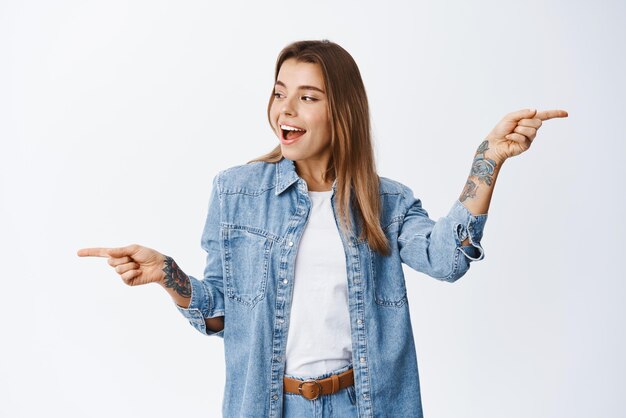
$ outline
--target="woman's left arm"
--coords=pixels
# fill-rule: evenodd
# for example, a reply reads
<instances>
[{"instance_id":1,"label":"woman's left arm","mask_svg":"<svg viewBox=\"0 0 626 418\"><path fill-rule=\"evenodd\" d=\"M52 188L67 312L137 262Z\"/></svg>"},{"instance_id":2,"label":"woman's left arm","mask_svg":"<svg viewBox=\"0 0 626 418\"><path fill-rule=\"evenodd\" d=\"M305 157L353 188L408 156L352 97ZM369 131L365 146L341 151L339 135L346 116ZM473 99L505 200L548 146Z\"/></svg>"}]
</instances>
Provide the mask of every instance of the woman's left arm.
<instances>
[{"instance_id":1,"label":"woman's left arm","mask_svg":"<svg viewBox=\"0 0 626 418\"><path fill-rule=\"evenodd\" d=\"M543 121L555 118L567 117L568 113L563 110L548 110L539 112L535 109L523 109L506 115L495 127L477 149L468 178L459 199L462 204L474 215L487 214L496 180L501 167L506 159L520 154L529 149ZM461 245L471 245L467 237Z\"/></svg>"}]
</instances>

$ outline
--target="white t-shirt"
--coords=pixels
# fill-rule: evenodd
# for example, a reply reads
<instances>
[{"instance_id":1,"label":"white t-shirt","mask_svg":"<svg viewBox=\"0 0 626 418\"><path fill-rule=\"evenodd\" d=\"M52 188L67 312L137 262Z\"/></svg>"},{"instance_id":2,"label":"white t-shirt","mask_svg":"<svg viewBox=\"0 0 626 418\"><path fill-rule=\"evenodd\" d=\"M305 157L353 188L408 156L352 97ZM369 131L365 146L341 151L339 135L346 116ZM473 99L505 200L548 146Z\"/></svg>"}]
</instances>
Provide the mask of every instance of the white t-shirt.
<instances>
[{"instance_id":1,"label":"white t-shirt","mask_svg":"<svg viewBox=\"0 0 626 418\"><path fill-rule=\"evenodd\" d=\"M345 253L333 213L330 198L332 191L308 192L312 205L310 214L301 239L296 257L294 287L286 350L286 374L294 376L317 376L348 365L352 360L351 334L348 301Z\"/></svg>"}]
</instances>

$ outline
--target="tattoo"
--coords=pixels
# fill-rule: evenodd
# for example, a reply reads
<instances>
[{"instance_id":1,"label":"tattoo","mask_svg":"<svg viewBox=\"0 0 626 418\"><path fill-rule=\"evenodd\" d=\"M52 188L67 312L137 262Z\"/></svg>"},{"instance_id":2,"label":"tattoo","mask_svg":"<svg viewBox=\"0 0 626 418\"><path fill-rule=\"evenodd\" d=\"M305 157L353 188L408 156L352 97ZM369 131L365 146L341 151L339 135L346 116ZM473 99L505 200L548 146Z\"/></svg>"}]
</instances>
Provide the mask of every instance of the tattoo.
<instances>
[{"instance_id":1,"label":"tattoo","mask_svg":"<svg viewBox=\"0 0 626 418\"><path fill-rule=\"evenodd\" d=\"M492 176L497 165L497 164L493 159L485 158L484 154L488 149L488 140L484 140L480 145L477 150L477 154L474 159L470 174L470 176L476 176L478 180L485 183L490 186L492 183Z\"/></svg>"},{"instance_id":2,"label":"tattoo","mask_svg":"<svg viewBox=\"0 0 626 418\"><path fill-rule=\"evenodd\" d=\"M477 153L480 154L484 154L485 151L489 149L488 146L488 140L484 140L479 146L477 150Z\"/></svg>"},{"instance_id":3,"label":"tattoo","mask_svg":"<svg viewBox=\"0 0 626 418\"><path fill-rule=\"evenodd\" d=\"M180 295L184 297L191 297L191 284L187 275L182 271L171 257L167 256L165 258L165 267L162 269L165 273L165 287L172 288Z\"/></svg>"},{"instance_id":4,"label":"tattoo","mask_svg":"<svg viewBox=\"0 0 626 418\"><path fill-rule=\"evenodd\" d=\"M475 183L472 180L468 179L462 193L460 200L462 202L466 200L468 198L472 198L476 197L476 193L477 187Z\"/></svg>"}]
</instances>

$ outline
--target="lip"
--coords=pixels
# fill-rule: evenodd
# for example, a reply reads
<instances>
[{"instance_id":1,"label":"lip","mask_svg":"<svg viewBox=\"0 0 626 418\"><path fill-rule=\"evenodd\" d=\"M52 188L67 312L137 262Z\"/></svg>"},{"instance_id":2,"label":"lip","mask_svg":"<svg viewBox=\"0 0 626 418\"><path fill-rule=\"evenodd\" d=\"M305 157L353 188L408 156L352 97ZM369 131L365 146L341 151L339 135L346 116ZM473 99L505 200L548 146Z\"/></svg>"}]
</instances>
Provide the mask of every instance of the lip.
<instances>
[{"instance_id":1,"label":"lip","mask_svg":"<svg viewBox=\"0 0 626 418\"><path fill-rule=\"evenodd\" d=\"M280 135L279 137L281 144L286 145L290 145L298 141L305 136L308 132L307 130L303 135L302 135L297 138L290 140L285 139L283 135L284 135L284 132L281 128L280 131Z\"/></svg>"},{"instance_id":2,"label":"lip","mask_svg":"<svg viewBox=\"0 0 626 418\"><path fill-rule=\"evenodd\" d=\"M280 142L283 145L290 145L298 141L308 133L308 131L303 128L300 127L286 122L280 122L279 120L278 127L280 132L279 136ZM295 139L289 140L285 139L284 134L285 133L280 127L282 124L294 127L299 129L303 129L305 131L304 134L299 137Z\"/></svg>"},{"instance_id":3,"label":"lip","mask_svg":"<svg viewBox=\"0 0 626 418\"><path fill-rule=\"evenodd\" d=\"M279 122L278 125L279 129L281 125L286 125L300 129L304 130L305 129L296 125L294 125L290 123L283 122Z\"/></svg>"}]
</instances>

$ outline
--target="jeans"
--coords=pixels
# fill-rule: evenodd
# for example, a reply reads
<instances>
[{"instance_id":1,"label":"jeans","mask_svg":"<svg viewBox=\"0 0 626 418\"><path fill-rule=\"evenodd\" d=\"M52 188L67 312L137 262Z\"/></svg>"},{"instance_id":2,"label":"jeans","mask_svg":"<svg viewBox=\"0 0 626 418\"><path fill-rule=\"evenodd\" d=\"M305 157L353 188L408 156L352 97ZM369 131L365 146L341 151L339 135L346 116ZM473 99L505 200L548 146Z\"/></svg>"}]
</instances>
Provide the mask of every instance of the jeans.
<instances>
[{"instance_id":1,"label":"jeans","mask_svg":"<svg viewBox=\"0 0 626 418\"><path fill-rule=\"evenodd\" d=\"M322 418L339 417L343 418L358 417L357 410L355 388L353 384L351 386L344 388L333 394L320 395L317 399L311 400L307 399L300 395L287 392L283 392L283 418ZM350 364L343 367L319 376L305 376L307 377L286 375L288 377L301 380L316 379L322 379L334 374L339 374L349 369L353 366Z\"/></svg>"}]
</instances>

